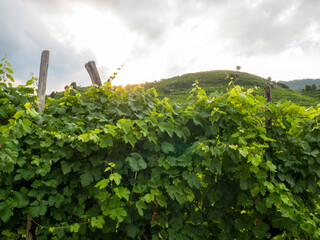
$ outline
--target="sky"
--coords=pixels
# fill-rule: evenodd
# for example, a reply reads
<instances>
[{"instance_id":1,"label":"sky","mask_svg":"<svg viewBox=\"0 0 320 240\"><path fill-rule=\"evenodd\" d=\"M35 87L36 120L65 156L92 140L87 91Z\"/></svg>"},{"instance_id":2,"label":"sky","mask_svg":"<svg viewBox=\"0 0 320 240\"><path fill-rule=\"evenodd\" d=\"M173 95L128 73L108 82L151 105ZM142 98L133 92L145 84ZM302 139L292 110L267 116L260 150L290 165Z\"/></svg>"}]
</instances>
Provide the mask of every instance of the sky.
<instances>
[{"instance_id":1,"label":"sky","mask_svg":"<svg viewBox=\"0 0 320 240\"><path fill-rule=\"evenodd\" d=\"M121 85L142 83L194 72L217 70L235 70L237 65L241 66L241 71L248 72L266 78L271 77L274 81L310 78L320 78L320 0L93 0L89 1L81 0L0 0L0 57L6 56L15 73L14 77L17 83L25 83L29 78L30 72L39 75L41 53L44 49L50 51L47 92L60 91L73 82L85 87L92 83L84 65L90 61L95 61L103 83L115 72L119 72L116 78L112 81L112 85ZM125 64L120 71L116 69Z\"/></svg>"}]
</instances>

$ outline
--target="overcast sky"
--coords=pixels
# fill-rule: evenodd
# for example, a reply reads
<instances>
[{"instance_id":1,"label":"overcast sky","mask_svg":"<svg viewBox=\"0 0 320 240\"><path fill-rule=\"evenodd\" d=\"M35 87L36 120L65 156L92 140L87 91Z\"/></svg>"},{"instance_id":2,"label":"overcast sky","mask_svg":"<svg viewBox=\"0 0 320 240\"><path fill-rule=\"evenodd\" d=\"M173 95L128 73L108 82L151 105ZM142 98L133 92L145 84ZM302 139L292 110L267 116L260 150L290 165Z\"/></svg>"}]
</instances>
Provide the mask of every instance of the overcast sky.
<instances>
[{"instance_id":1,"label":"overcast sky","mask_svg":"<svg viewBox=\"0 0 320 240\"><path fill-rule=\"evenodd\" d=\"M42 49L50 50L50 56L47 92L62 90L65 85L75 82L79 85L88 86L91 82L83 64L91 60L96 61L102 80L106 81L119 66L125 64L114 81L114 85L122 85L152 81L192 72L227 69L235 70L236 65L241 65L241 71L252 73L266 78L270 76L274 80L287 80L307 78L320 78L320 0L93 0L89 1L81 0L0 0L0 57L7 56L15 72L14 77L19 81L26 82L31 71L38 77Z\"/></svg>"}]
</instances>

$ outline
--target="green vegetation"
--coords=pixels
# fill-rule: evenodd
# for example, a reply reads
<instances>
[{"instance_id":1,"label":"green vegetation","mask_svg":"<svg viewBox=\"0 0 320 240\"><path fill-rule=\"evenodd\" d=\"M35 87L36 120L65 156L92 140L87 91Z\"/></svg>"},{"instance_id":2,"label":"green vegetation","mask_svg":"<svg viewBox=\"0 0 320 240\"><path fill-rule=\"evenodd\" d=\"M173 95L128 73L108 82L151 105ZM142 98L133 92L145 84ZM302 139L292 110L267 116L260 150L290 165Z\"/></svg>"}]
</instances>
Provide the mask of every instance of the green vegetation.
<instances>
[{"instance_id":1,"label":"green vegetation","mask_svg":"<svg viewBox=\"0 0 320 240\"><path fill-rule=\"evenodd\" d=\"M276 102L283 100L288 100L301 106L316 106L319 102L320 98L315 94L299 94L298 92L291 89L284 83L271 81L271 78L265 79L255 75L239 71L221 70L214 71L210 71L186 74L167 79L163 79L159 81L149 82L140 85L146 89L155 88L161 99L165 97L169 98L169 103L185 103L192 86L195 82L209 94L214 92L221 93L225 93L236 84L245 88L245 89L254 88L255 90L254 94L263 95L265 86L272 86L272 99ZM59 99L65 94L62 92L51 92L50 97ZM77 87L78 93L85 93L90 87ZM139 86L137 85L127 85L124 89L129 89ZM116 77L117 73L113 73L112 80ZM235 84L230 84L231 81Z\"/></svg>"},{"instance_id":2,"label":"green vegetation","mask_svg":"<svg viewBox=\"0 0 320 240\"><path fill-rule=\"evenodd\" d=\"M311 91L312 90L312 86L308 84L306 84L304 90L307 91Z\"/></svg>"},{"instance_id":3,"label":"green vegetation","mask_svg":"<svg viewBox=\"0 0 320 240\"><path fill-rule=\"evenodd\" d=\"M208 93L212 93L216 92L221 93L229 91L233 84L229 85L231 80L237 85L244 87L245 89L254 88L255 90L254 94L263 95L265 86L272 86L272 97L273 101L277 102L281 100L288 100L301 106L316 106L319 102L320 98L309 95L302 95L295 91L287 88L289 87L285 84L271 81L271 79L268 80L255 75L243 72L226 70L227 71L220 70L212 71L187 74L167 79L163 79L157 82L146 83L142 86L147 89L155 88L160 98L168 97L172 103L175 102L181 103L186 101L189 92L192 88L192 85L197 81L199 86L204 89ZM128 89L134 86L127 86Z\"/></svg>"},{"instance_id":4,"label":"green vegetation","mask_svg":"<svg viewBox=\"0 0 320 240\"><path fill-rule=\"evenodd\" d=\"M314 85L319 85L320 83L320 79L299 79L301 80L284 81L279 81L283 83L284 83L289 86L289 88L300 92L301 90L305 88L305 85L310 84L308 85L316 84Z\"/></svg>"},{"instance_id":5,"label":"green vegetation","mask_svg":"<svg viewBox=\"0 0 320 240\"><path fill-rule=\"evenodd\" d=\"M263 96L254 95L252 90L236 86L223 93L208 96L204 90L194 85L185 105L171 104L165 99L161 101L153 89L133 88L128 91L113 87L108 83L98 88L92 87L82 94L68 87L61 99L53 99L48 97L44 114L38 114L35 96L31 87L33 81L28 81L27 86L11 87L11 69L8 63L1 63L0 70L0 239L20 239L25 237L27 214L32 217L38 239L206 239L320 239L319 207L320 181L320 109L307 109L288 102L276 104L267 103ZM265 119L272 119L272 125L266 128ZM43 123L42 127L37 124L40 119Z\"/></svg>"},{"instance_id":6,"label":"green vegetation","mask_svg":"<svg viewBox=\"0 0 320 240\"><path fill-rule=\"evenodd\" d=\"M237 71L228 71L219 70L215 71L211 71L187 74L180 76L175 77L168 79L164 79L158 82L154 83L146 83L144 86L146 89L154 87L158 91L159 95L173 94L177 94L180 92L187 91L187 93L191 89L193 84L197 81L200 87L204 89L209 90L208 92L217 91L225 91L229 84L230 80L234 81L238 85L246 87L253 87L255 86L260 87L264 87L270 84L264 79L255 75Z\"/></svg>"}]
</instances>

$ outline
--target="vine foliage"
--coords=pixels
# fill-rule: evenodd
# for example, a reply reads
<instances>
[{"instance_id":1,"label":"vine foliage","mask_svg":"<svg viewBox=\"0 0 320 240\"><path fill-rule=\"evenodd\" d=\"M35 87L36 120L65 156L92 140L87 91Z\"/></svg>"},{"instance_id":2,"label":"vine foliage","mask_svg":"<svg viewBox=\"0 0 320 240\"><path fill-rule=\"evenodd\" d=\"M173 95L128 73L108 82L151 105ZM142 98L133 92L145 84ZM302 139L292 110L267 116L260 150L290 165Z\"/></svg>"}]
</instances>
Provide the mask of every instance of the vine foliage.
<instances>
[{"instance_id":1,"label":"vine foliage","mask_svg":"<svg viewBox=\"0 0 320 240\"><path fill-rule=\"evenodd\" d=\"M44 114L37 114L37 102L32 86L33 82L15 87L10 83L13 79L10 65L4 58L0 66L0 239L19 239L26 235L27 214L31 216L36 228L37 239L231 239L319 239L319 202L320 154L319 109L305 109L289 102L267 103L263 97L253 95L251 90L245 91L238 86L232 87L227 93L207 96L204 90L195 85L185 105L168 104L167 99L159 100L154 90L146 91L140 87L127 91L121 88L116 88L107 83L100 87L92 87L83 94L68 88L61 99L47 98ZM272 119L272 127L265 129L265 118ZM38 120L44 121L42 127L37 124Z\"/></svg>"}]
</instances>

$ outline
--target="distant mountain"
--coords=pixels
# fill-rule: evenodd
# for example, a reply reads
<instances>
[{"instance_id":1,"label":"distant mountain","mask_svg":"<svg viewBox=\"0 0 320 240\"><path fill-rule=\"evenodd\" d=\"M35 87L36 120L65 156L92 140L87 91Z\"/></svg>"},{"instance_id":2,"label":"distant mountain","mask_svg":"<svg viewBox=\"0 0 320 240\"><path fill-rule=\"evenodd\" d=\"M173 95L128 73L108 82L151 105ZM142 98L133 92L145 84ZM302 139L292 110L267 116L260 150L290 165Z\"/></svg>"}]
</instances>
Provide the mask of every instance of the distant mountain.
<instances>
[{"instance_id":1,"label":"distant mountain","mask_svg":"<svg viewBox=\"0 0 320 240\"><path fill-rule=\"evenodd\" d=\"M278 81L285 84L291 89L298 91L300 91L304 88L306 84L311 84L309 85L316 84L318 86L320 83L320 78L318 79L303 79L287 81Z\"/></svg>"}]
</instances>

